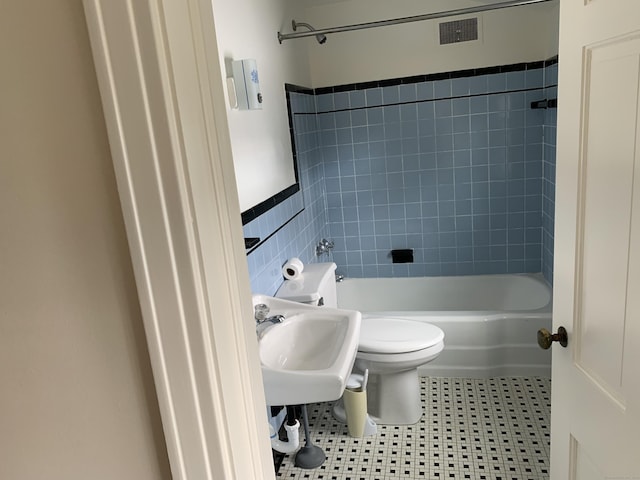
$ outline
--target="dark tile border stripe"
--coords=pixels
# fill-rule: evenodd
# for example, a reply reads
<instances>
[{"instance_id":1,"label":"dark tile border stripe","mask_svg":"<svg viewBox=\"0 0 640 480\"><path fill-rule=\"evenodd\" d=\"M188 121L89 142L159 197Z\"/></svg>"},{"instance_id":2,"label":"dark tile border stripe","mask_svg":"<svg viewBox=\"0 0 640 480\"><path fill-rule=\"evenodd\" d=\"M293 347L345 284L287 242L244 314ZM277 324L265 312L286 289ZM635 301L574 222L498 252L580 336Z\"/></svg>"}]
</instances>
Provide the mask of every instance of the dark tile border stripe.
<instances>
[{"instance_id":1,"label":"dark tile border stripe","mask_svg":"<svg viewBox=\"0 0 640 480\"><path fill-rule=\"evenodd\" d=\"M285 85L285 89L288 99L288 94L291 93L297 93L313 95L314 93L313 89L311 88L286 83Z\"/></svg>"},{"instance_id":2,"label":"dark tile border stripe","mask_svg":"<svg viewBox=\"0 0 640 480\"><path fill-rule=\"evenodd\" d=\"M468 98L517 93L536 91L542 91L550 87L557 86L555 85L551 85L547 86L535 87L510 90L502 90L498 92L492 92L442 97L438 97L430 99L418 100L414 100L399 102L384 103L368 106L342 108L340 109L326 110L319 111L313 115L318 115L342 112L348 111L365 110L413 104L436 102L444 100L452 100Z\"/></svg>"},{"instance_id":3,"label":"dark tile border stripe","mask_svg":"<svg viewBox=\"0 0 640 480\"><path fill-rule=\"evenodd\" d=\"M490 67L486 67L430 74L373 81L316 88L313 90L315 95L318 95L376 88L431 81L443 80L469 77L492 74L539 69L557 62L557 55L547 60Z\"/></svg>"},{"instance_id":4,"label":"dark tile border stripe","mask_svg":"<svg viewBox=\"0 0 640 480\"><path fill-rule=\"evenodd\" d=\"M300 190L299 181L266 200L251 208L241 213L242 224L245 225L267 211L276 206Z\"/></svg>"}]
</instances>

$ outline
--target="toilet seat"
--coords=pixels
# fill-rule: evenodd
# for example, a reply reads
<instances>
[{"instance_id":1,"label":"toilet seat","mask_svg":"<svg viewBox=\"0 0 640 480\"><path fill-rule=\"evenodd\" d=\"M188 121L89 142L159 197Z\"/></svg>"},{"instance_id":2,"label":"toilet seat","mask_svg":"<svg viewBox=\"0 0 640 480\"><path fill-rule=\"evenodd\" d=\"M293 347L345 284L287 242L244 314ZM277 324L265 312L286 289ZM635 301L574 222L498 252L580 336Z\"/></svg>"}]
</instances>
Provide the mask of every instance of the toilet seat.
<instances>
[{"instance_id":1,"label":"toilet seat","mask_svg":"<svg viewBox=\"0 0 640 480\"><path fill-rule=\"evenodd\" d=\"M413 352L427 349L443 342L444 334L441 329L431 324L410 320L394 318L376 318L362 319L358 350L364 353L387 354L397 354Z\"/></svg>"},{"instance_id":2,"label":"toilet seat","mask_svg":"<svg viewBox=\"0 0 640 480\"><path fill-rule=\"evenodd\" d=\"M363 371L369 367L371 374L398 372L419 367L419 366L429 362L438 357L444 347L444 342L440 342L435 345L421 350L410 352L389 354L381 353L357 352L355 364L358 370Z\"/></svg>"}]
</instances>

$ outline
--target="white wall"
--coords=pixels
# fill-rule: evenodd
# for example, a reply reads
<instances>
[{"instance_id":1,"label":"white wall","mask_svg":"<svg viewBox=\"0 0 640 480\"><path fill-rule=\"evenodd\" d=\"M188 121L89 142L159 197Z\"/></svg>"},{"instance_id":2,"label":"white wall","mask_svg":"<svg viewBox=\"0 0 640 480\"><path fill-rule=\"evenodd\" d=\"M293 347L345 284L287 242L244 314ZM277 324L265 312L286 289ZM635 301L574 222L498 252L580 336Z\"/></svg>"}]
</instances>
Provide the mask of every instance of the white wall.
<instances>
[{"instance_id":1,"label":"white wall","mask_svg":"<svg viewBox=\"0 0 640 480\"><path fill-rule=\"evenodd\" d=\"M241 208L242 212L267 198L294 183L291 146L284 88L285 82L303 86L311 86L308 63L304 44L278 44L277 31L290 27L291 19L300 9L298 0L213 0L216 30L222 70L232 77L231 61L253 57L257 62L261 89L264 98L262 110L241 111L228 109L228 118Z\"/></svg>"},{"instance_id":2,"label":"white wall","mask_svg":"<svg viewBox=\"0 0 640 480\"><path fill-rule=\"evenodd\" d=\"M0 378L0 478L15 480L171 479L147 348L85 23L81 0L35 1L3 0L0 17L1 107L0 114Z\"/></svg>"},{"instance_id":3,"label":"white wall","mask_svg":"<svg viewBox=\"0 0 640 480\"><path fill-rule=\"evenodd\" d=\"M465 17L455 17L328 35L328 40L322 47L312 38L289 40L285 43L303 42L308 46L313 87L320 87L432 73L542 60L557 54L558 18L557 2L511 8L478 14L482 32L482 41L440 46L438 40L438 23ZM315 2L296 20L310 23L317 29L451 10L491 3L480 0L398 0L346 0L339 2ZM290 27L283 34L292 32Z\"/></svg>"}]
</instances>

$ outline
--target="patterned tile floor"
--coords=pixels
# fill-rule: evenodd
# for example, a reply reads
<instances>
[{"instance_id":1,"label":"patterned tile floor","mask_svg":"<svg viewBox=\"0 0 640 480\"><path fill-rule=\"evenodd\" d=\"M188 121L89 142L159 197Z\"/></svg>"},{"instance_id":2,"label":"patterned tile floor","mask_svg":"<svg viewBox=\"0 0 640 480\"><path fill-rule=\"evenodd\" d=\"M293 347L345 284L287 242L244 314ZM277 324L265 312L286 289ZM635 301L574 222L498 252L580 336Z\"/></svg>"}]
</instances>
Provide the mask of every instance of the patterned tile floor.
<instances>
[{"instance_id":1,"label":"patterned tile floor","mask_svg":"<svg viewBox=\"0 0 640 480\"><path fill-rule=\"evenodd\" d=\"M285 456L277 475L279 479L351 480L422 479L482 479L503 480L548 479L549 472L550 379L544 378L501 378L487 379L437 378L422 378L421 393L426 412L418 424L407 426L379 426L377 435L358 439L349 437L346 426L334 420L330 410L331 405L325 403L309 405L309 418L313 442L324 449L327 459L321 467L309 471L294 467L294 456Z\"/></svg>"}]
</instances>

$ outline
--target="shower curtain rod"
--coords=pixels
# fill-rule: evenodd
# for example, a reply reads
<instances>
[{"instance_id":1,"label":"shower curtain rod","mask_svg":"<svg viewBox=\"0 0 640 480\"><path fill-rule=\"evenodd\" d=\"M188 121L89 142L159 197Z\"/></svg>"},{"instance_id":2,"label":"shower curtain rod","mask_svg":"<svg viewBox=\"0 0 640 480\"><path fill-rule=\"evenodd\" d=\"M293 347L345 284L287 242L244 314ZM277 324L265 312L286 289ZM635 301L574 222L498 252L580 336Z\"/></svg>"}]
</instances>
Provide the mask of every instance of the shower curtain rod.
<instances>
[{"instance_id":1,"label":"shower curtain rod","mask_svg":"<svg viewBox=\"0 0 640 480\"><path fill-rule=\"evenodd\" d=\"M364 23L306 31L303 31L285 34L278 32L278 39L280 43L285 40L311 36L335 33L372 28L401 24L453 16L470 14L519 6L523 6L554 1L552 0L513 0L511 1L503 2L480 6L452 10L427 14Z\"/></svg>"}]
</instances>

